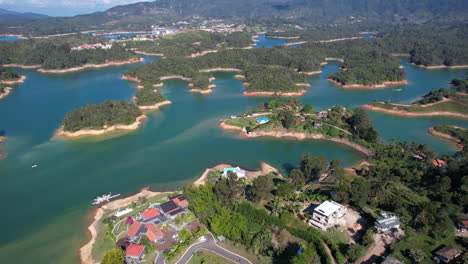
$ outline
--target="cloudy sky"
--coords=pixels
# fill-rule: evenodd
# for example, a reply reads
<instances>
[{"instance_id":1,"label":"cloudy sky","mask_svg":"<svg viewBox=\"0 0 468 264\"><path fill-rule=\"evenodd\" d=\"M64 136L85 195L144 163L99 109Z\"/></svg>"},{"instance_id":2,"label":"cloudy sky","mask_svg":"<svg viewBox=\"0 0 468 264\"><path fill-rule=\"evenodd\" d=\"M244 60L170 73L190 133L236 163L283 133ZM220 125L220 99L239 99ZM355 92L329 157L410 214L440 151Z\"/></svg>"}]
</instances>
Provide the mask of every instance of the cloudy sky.
<instances>
[{"instance_id":1,"label":"cloudy sky","mask_svg":"<svg viewBox=\"0 0 468 264\"><path fill-rule=\"evenodd\" d=\"M52 16L68 16L93 12L98 11L102 11L114 6L119 5L132 3L146 1L152 1L150 0L0 0L0 8L21 12L33 12L40 13Z\"/></svg>"}]
</instances>

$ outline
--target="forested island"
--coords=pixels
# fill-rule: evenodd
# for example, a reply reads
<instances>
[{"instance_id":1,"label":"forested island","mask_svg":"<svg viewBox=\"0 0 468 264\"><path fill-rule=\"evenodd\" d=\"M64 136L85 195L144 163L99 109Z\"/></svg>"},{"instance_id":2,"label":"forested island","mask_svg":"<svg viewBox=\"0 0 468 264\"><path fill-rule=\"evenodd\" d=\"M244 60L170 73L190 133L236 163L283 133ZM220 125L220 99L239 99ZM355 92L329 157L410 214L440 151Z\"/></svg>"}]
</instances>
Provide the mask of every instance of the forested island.
<instances>
[{"instance_id":1,"label":"forested island","mask_svg":"<svg viewBox=\"0 0 468 264\"><path fill-rule=\"evenodd\" d=\"M468 96L465 94L456 93L444 88L438 90L432 91L414 103L410 105L399 104L387 102L374 102L364 106L366 108L370 110L383 112L393 114L407 116L451 116L463 118L468 118Z\"/></svg>"},{"instance_id":2,"label":"forested island","mask_svg":"<svg viewBox=\"0 0 468 264\"><path fill-rule=\"evenodd\" d=\"M298 139L309 139L326 140L347 145L369 157L372 153L371 148L373 144L378 142L379 138L377 131L373 128L371 119L363 108L349 109L342 106L335 106L328 110L318 111L314 109L310 104L303 106L300 101L293 99L286 101L272 99L269 102L259 105L255 111L228 119L224 120L221 124L222 129L242 131L244 136L249 137L290 137Z\"/></svg>"},{"instance_id":3,"label":"forested island","mask_svg":"<svg viewBox=\"0 0 468 264\"><path fill-rule=\"evenodd\" d=\"M127 47L134 49L143 54L155 54L167 57L184 56L189 56L194 57L202 55L208 52L215 52L220 49L225 48L242 48L249 47L253 44L252 33L244 32L236 32L228 34L200 31L189 31L168 35L154 41L135 41L127 42Z\"/></svg>"},{"instance_id":4,"label":"forested island","mask_svg":"<svg viewBox=\"0 0 468 264\"><path fill-rule=\"evenodd\" d=\"M466 93L468 92L468 79L453 79L451 83L450 83L455 90L459 92Z\"/></svg>"},{"instance_id":5,"label":"forested island","mask_svg":"<svg viewBox=\"0 0 468 264\"><path fill-rule=\"evenodd\" d=\"M136 62L140 61L139 57L133 52L128 50L116 43L112 44L112 47L107 49L99 48L94 48L78 50L73 50L71 48L86 44L106 43L108 39L82 34L73 35L48 39L32 39L20 40L12 42L0 42L0 64L6 66L40 68L45 72L64 72L64 70L78 70L87 67L92 67Z\"/></svg>"},{"instance_id":6,"label":"forested island","mask_svg":"<svg viewBox=\"0 0 468 264\"><path fill-rule=\"evenodd\" d=\"M68 137L73 137L85 135L97 135L116 130L136 130L140 125L142 120L146 118L146 117L136 105L125 101L120 101L108 100L100 104L89 104L81 108L73 110L66 114L62 123L62 127L56 134Z\"/></svg>"}]
</instances>

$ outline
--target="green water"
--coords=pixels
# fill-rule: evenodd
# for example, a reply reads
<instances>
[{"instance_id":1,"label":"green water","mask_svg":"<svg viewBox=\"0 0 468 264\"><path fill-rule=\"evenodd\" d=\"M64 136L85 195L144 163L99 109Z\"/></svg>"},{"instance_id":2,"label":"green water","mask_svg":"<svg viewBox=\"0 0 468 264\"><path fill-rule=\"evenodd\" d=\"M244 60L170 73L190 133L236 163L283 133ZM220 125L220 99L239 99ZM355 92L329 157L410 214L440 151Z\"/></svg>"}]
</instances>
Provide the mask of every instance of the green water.
<instances>
[{"instance_id":1,"label":"green water","mask_svg":"<svg viewBox=\"0 0 468 264\"><path fill-rule=\"evenodd\" d=\"M241 94L244 89L240 80L233 78L233 73L215 73L215 91L209 95L195 95L188 92L189 87L183 81L168 81L163 89L164 95L174 103L160 110L147 113L149 118L138 131L72 140L53 138L53 134L59 127L65 113L88 103L98 103L108 99L130 100L135 92L134 84L118 79L132 65L59 75L40 74L32 70L18 70L29 78L6 98L0 101L0 130L6 130L8 157L0 162L0 185L2 239L0 243L0 263L78 263L78 248L88 241L87 228L92 207L90 203L95 196L108 192L130 194L149 184L155 190L168 190L179 187L199 176L205 168L224 162L234 163L251 168L257 168L260 161L264 161L284 170L297 164L301 153L310 152L316 155L323 154L330 159L340 158L346 166L356 164L361 158L358 153L343 146L327 142L266 139L247 140L238 138L237 133L222 131L218 126L219 121L231 115L242 113L263 102L264 98L245 97ZM422 70L405 65L408 72L410 85L374 91L364 90L344 90L326 81L327 74L338 70L338 63L332 63L323 68L324 74L310 78L311 86L303 97L303 102L312 104L318 109L327 108L335 104L348 104L354 106L377 100L391 100L395 102L409 102L433 89L445 86L452 78L466 75L468 70ZM372 113L376 127L386 141L394 138L410 141L416 140L428 144L439 152L453 152L455 147L447 141L427 135L426 128L435 124L452 124L467 126L467 121L445 118L405 118ZM38 168L32 169L31 164L38 164Z\"/></svg>"}]
</instances>

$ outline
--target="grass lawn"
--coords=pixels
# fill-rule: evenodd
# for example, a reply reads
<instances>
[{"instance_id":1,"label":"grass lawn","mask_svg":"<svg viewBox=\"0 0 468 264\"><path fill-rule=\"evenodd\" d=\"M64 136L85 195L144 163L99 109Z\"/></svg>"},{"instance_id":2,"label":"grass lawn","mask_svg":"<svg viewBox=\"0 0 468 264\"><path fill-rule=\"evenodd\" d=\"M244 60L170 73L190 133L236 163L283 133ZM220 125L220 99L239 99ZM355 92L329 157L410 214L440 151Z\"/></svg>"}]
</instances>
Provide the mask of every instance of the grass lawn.
<instances>
[{"instance_id":1,"label":"grass lawn","mask_svg":"<svg viewBox=\"0 0 468 264\"><path fill-rule=\"evenodd\" d=\"M254 127L257 125L256 122L256 118L248 118L238 117L240 118L227 119L225 122L226 124L235 126L244 127Z\"/></svg>"},{"instance_id":2,"label":"grass lawn","mask_svg":"<svg viewBox=\"0 0 468 264\"><path fill-rule=\"evenodd\" d=\"M146 254L144 259L145 263L150 264L154 263L155 259L156 259L157 255L158 254L156 250L155 250L151 252Z\"/></svg>"},{"instance_id":3,"label":"grass lawn","mask_svg":"<svg viewBox=\"0 0 468 264\"><path fill-rule=\"evenodd\" d=\"M271 264L272 261L271 258L266 257L259 255L255 255L248 250L247 247L229 240L225 240L225 241L218 243L218 245L226 249L244 257L251 261L252 263L261 264Z\"/></svg>"},{"instance_id":4,"label":"grass lawn","mask_svg":"<svg viewBox=\"0 0 468 264\"><path fill-rule=\"evenodd\" d=\"M401 110L411 112L420 112L424 113L425 112L444 111L453 112L457 113L468 114L468 107L465 106L461 104L459 104L455 102L447 101L449 102L445 102L431 106L427 107L413 106L404 106L394 105L390 103L382 103L380 102L372 103L373 106L380 107L385 109L394 110Z\"/></svg>"},{"instance_id":5,"label":"grass lawn","mask_svg":"<svg viewBox=\"0 0 468 264\"><path fill-rule=\"evenodd\" d=\"M188 263L189 264L203 264L201 263L216 264L233 263L235 263L213 252L206 250L201 249L194 253L194 254Z\"/></svg>"},{"instance_id":6,"label":"grass lawn","mask_svg":"<svg viewBox=\"0 0 468 264\"><path fill-rule=\"evenodd\" d=\"M463 248L454 241L455 237L451 237L443 240L437 240L433 238L423 234L415 234L408 237L396 244L395 249L392 255L398 259L404 261L404 263L413 263L413 260L408 257L407 250L421 250L424 254L424 261L421 263L434 263L431 258L433 257L433 251L437 249L443 245L451 245L457 247L461 249Z\"/></svg>"},{"instance_id":7,"label":"grass lawn","mask_svg":"<svg viewBox=\"0 0 468 264\"><path fill-rule=\"evenodd\" d=\"M97 260L101 259L105 252L115 247L115 242L110 239L106 234L108 227L101 222L103 221L99 221L98 224L98 229L97 227L98 233L96 239L94 246L93 244L92 255L93 259Z\"/></svg>"}]
</instances>

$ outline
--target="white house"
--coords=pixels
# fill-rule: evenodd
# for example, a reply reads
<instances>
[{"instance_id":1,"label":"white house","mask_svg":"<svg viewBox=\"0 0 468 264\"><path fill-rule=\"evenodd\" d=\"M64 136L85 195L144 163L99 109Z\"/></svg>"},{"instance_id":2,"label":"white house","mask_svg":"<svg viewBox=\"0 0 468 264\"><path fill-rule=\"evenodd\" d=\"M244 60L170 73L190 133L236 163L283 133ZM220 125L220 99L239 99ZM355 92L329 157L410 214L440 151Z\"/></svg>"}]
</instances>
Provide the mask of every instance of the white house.
<instances>
[{"instance_id":1,"label":"white house","mask_svg":"<svg viewBox=\"0 0 468 264\"><path fill-rule=\"evenodd\" d=\"M235 167L237 168L226 168L223 170L222 177L227 178L228 176L228 172L232 172L236 174L238 179L243 178L245 179L246 177L246 172L239 167Z\"/></svg>"},{"instance_id":2,"label":"white house","mask_svg":"<svg viewBox=\"0 0 468 264\"><path fill-rule=\"evenodd\" d=\"M340 218L341 218L345 215L347 208L340 204L333 201L325 201L314 209L312 219L308 222L312 225L323 230L327 230L330 227L334 226Z\"/></svg>"},{"instance_id":3,"label":"white house","mask_svg":"<svg viewBox=\"0 0 468 264\"><path fill-rule=\"evenodd\" d=\"M385 232L392 229L398 229L400 226L400 221L398 216L389 214L385 212L381 212L375 223L375 227L381 232Z\"/></svg>"}]
</instances>

